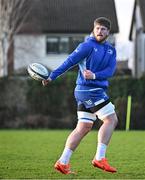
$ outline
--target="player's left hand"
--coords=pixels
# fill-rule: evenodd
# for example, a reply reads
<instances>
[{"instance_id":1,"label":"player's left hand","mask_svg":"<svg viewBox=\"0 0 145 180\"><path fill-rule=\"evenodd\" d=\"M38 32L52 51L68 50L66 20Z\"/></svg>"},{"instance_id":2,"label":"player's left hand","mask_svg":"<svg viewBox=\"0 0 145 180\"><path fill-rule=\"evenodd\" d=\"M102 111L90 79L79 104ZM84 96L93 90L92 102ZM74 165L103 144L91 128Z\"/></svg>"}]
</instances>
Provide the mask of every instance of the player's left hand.
<instances>
[{"instance_id":1,"label":"player's left hand","mask_svg":"<svg viewBox=\"0 0 145 180\"><path fill-rule=\"evenodd\" d=\"M83 75L85 79L94 79L95 75L92 71L88 70L84 70L83 73Z\"/></svg>"},{"instance_id":2,"label":"player's left hand","mask_svg":"<svg viewBox=\"0 0 145 180\"><path fill-rule=\"evenodd\" d=\"M52 80L49 78L46 80L42 80L43 87L44 86L45 86L49 84Z\"/></svg>"}]
</instances>

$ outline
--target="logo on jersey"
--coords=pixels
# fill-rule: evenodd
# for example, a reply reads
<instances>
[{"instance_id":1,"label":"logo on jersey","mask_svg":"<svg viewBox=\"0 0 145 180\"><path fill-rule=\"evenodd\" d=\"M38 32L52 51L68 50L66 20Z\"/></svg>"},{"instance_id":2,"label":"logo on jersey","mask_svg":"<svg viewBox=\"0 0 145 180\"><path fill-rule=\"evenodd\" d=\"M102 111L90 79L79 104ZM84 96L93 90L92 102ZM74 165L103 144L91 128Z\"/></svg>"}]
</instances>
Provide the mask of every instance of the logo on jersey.
<instances>
[{"instance_id":1,"label":"logo on jersey","mask_svg":"<svg viewBox=\"0 0 145 180\"><path fill-rule=\"evenodd\" d=\"M88 101L85 101L87 105L92 105L94 103L90 100L86 100Z\"/></svg>"},{"instance_id":2,"label":"logo on jersey","mask_svg":"<svg viewBox=\"0 0 145 180\"><path fill-rule=\"evenodd\" d=\"M77 53L80 51L77 49L74 51Z\"/></svg>"},{"instance_id":3,"label":"logo on jersey","mask_svg":"<svg viewBox=\"0 0 145 180\"><path fill-rule=\"evenodd\" d=\"M97 52L99 50L96 48L94 48L94 51Z\"/></svg>"},{"instance_id":4,"label":"logo on jersey","mask_svg":"<svg viewBox=\"0 0 145 180\"><path fill-rule=\"evenodd\" d=\"M108 49L108 51L107 51L109 54L113 54L113 50L112 49Z\"/></svg>"}]
</instances>

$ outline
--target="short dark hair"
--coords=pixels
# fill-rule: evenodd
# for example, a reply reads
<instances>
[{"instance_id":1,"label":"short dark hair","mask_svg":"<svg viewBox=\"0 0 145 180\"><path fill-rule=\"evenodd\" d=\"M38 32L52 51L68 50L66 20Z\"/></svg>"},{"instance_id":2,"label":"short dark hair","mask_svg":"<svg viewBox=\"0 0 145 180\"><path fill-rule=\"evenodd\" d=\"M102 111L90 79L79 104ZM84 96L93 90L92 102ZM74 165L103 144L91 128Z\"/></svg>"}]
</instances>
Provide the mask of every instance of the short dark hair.
<instances>
[{"instance_id":1,"label":"short dark hair","mask_svg":"<svg viewBox=\"0 0 145 180\"><path fill-rule=\"evenodd\" d=\"M94 26L96 26L96 24L99 24L104 26L108 28L109 31L111 28L111 22L108 18L104 17L100 17L94 20Z\"/></svg>"}]
</instances>

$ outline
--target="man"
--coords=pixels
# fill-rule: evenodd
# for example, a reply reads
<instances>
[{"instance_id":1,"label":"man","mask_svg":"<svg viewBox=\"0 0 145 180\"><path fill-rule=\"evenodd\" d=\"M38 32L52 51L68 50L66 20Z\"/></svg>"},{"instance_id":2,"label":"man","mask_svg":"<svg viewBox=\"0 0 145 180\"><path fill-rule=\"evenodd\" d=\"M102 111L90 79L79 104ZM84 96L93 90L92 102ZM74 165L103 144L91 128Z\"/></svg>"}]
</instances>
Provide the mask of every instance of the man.
<instances>
[{"instance_id":1,"label":"man","mask_svg":"<svg viewBox=\"0 0 145 180\"><path fill-rule=\"evenodd\" d=\"M77 112L78 118L78 122L76 127L71 133L68 137L65 146L64 150L61 156L58 161L54 164L55 169L64 174L69 174L73 173L70 167L69 162L72 154L86 134L90 131L95 121L97 116L103 123L98 132L98 142L96 154L92 162L93 166L112 173L117 172L116 168L110 166L105 157L107 147L110 141L112 133L115 128L117 124L117 117L114 109L114 105L110 101L106 91L108 87L108 78L112 77L115 70L116 64L116 51L106 40L109 34L111 28L111 24L110 20L104 17L98 17L94 22L94 26L93 31L90 37L84 42L79 45L74 52L72 52L62 65L52 72L47 80L43 80L42 82L44 86L56 78L75 65L78 64L79 68L78 77L76 82L75 95L76 100L78 105Z\"/></svg>"}]
</instances>

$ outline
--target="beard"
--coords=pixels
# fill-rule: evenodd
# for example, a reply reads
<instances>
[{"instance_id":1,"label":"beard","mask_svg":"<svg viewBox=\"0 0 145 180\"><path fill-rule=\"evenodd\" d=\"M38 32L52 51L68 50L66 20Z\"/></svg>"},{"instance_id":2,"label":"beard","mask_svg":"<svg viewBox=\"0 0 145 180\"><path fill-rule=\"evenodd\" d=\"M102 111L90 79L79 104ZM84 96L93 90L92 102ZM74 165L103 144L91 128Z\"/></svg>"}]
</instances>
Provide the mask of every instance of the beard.
<instances>
[{"instance_id":1,"label":"beard","mask_svg":"<svg viewBox=\"0 0 145 180\"><path fill-rule=\"evenodd\" d=\"M95 35L93 31L92 33L95 38L96 38L97 42L103 43L102 42L106 41L106 39L107 39L109 35L104 36L102 35Z\"/></svg>"},{"instance_id":2,"label":"beard","mask_svg":"<svg viewBox=\"0 0 145 180\"><path fill-rule=\"evenodd\" d=\"M99 35L95 36L96 40L101 43L105 41L108 37L108 35L104 36L97 36Z\"/></svg>"}]
</instances>

